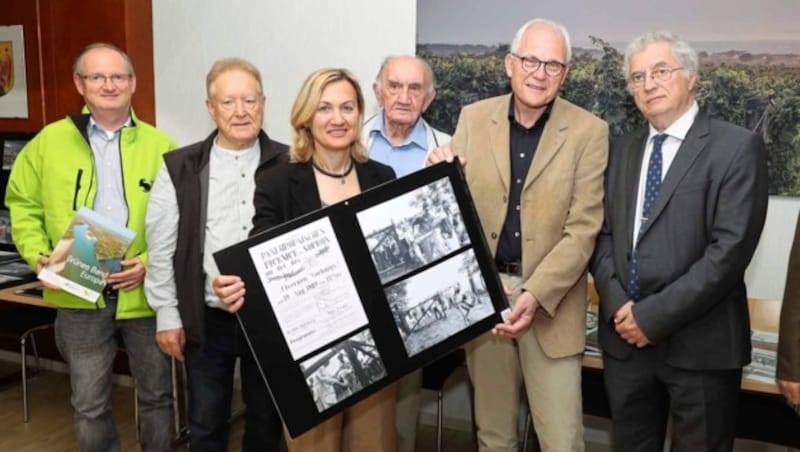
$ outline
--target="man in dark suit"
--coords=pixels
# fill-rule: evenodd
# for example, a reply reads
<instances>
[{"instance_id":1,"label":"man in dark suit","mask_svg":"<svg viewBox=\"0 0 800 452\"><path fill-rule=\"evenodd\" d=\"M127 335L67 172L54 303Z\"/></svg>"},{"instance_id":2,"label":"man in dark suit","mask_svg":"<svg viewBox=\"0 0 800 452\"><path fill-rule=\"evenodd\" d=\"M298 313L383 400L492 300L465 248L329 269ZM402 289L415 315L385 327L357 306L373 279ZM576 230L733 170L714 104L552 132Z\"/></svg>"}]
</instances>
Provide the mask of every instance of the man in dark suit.
<instances>
[{"instance_id":1,"label":"man in dark suit","mask_svg":"<svg viewBox=\"0 0 800 452\"><path fill-rule=\"evenodd\" d=\"M744 273L756 247L764 223L768 199L766 153L762 138L734 125L713 119L699 111L693 94L697 85L698 58L694 49L671 33L647 33L631 41L626 51L624 67L631 93L650 126L613 142L608 165L604 223L590 267L600 296L599 342L604 351L604 378L611 409L615 449L623 451L662 451L668 415L672 414L674 451L716 451L732 449L742 367L750 361L750 333Z\"/></svg>"}]
</instances>

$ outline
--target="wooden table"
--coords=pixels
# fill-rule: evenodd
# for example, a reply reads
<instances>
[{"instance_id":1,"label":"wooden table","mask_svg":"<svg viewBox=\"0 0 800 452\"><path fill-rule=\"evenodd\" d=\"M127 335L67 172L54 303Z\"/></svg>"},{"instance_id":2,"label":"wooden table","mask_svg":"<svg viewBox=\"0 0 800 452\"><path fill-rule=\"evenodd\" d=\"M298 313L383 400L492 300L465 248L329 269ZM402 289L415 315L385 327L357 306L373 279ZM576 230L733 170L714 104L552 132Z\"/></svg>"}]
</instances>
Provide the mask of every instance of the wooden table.
<instances>
[{"instance_id":1,"label":"wooden table","mask_svg":"<svg viewBox=\"0 0 800 452\"><path fill-rule=\"evenodd\" d=\"M777 385L774 381L770 383L745 377L742 379L741 388L742 390L766 394L780 395L780 391ZM583 367L586 369L591 369L603 372L603 367L602 358L598 356L590 356L586 355L583 359Z\"/></svg>"},{"instance_id":2,"label":"wooden table","mask_svg":"<svg viewBox=\"0 0 800 452\"><path fill-rule=\"evenodd\" d=\"M795 448L800 448L800 419L786 403L775 381L767 382L746 377L742 379L736 430L736 437L784 445ZM610 417L610 412L603 382L603 362L600 356L583 356L583 375L582 386L584 413L602 417ZM779 325L780 301L773 300L749 299L748 304L752 329L777 334ZM590 302L592 294L590 287Z\"/></svg>"},{"instance_id":3,"label":"wooden table","mask_svg":"<svg viewBox=\"0 0 800 452\"><path fill-rule=\"evenodd\" d=\"M44 307L55 308L55 306L44 301L41 297L24 293L25 290L37 288L42 286L41 281L35 281L9 287L0 290L0 301L37 306Z\"/></svg>"}]
</instances>

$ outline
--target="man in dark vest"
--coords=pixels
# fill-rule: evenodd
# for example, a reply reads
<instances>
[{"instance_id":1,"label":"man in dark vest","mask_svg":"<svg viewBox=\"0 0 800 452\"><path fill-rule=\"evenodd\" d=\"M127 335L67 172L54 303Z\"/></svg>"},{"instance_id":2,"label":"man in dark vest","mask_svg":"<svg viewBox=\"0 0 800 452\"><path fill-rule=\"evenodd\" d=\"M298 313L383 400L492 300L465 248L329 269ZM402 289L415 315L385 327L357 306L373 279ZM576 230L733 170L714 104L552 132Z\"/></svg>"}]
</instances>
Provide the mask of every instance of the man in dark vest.
<instances>
[{"instance_id":1,"label":"man in dark vest","mask_svg":"<svg viewBox=\"0 0 800 452\"><path fill-rule=\"evenodd\" d=\"M150 303L157 315L157 343L164 352L186 363L189 391L189 424L190 450L227 451L229 417L236 357L241 359L242 394L246 409L242 451L277 451L282 433L281 423L252 355L246 347L234 316L218 301L211 289L211 281L219 273L212 255L216 251L245 239L252 227L254 180L256 168L286 159L287 146L271 141L262 129L265 100L259 71L246 60L230 58L217 61L207 75L207 110L218 127L207 139L165 155L165 163L153 185L146 220L147 240L151 247L149 272L145 285Z\"/></svg>"}]
</instances>

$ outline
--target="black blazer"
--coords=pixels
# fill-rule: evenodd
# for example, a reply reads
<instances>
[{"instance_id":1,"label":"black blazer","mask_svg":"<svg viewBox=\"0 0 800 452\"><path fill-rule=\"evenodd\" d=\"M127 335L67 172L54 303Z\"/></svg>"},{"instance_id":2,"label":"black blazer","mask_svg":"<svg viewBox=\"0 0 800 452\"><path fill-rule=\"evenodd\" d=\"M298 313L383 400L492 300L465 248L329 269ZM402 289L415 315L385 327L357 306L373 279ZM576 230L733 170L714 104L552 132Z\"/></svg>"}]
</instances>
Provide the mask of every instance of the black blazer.
<instances>
[{"instance_id":1,"label":"black blazer","mask_svg":"<svg viewBox=\"0 0 800 452\"><path fill-rule=\"evenodd\" d=\"M756 248L765 220L768 199L766 153L762 138L740 127L710 118L701 111L696 118L665 177L648 223L643 227L637 247L641 299L633 306L634 318L651 342L666 345L666 363L685 369L737 369L750 361L750 333L744 273ZM626 292L639 174L648 132L646 128L612 142L606 183L605 218L590 267L600 297L599 342L605 352L620 360L629 356L633 346L626 343L614 330L613 316L628 299Z\"/></svg>"},{"instance_id":2,"label":"black blazer","mask_svg":"<svg viewBox=\"0 0 800 452\"><path fill-rule=\"evenodd\" d=\"M276 165L257 170L255 177L255 187L254 202L255 212L251 234L255 234L321 208L321 201L311 163L299 163L281 162ZM355 168L361 189L366 190L385 182L395 179L395 173L390 167L369 159L366 163L355 163Z\"/></svg>"}]
</instances>

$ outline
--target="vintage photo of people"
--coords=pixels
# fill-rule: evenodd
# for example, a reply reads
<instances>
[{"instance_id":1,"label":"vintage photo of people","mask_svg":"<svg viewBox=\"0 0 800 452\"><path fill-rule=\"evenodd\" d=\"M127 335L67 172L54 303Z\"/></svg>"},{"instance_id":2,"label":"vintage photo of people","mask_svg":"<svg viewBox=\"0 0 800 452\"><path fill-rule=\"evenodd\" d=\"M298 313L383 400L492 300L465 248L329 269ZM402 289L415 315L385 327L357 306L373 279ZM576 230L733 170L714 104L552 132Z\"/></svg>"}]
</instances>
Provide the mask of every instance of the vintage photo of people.
<instances>
[{"instance_id":1,"label":"vintage photo of people","mask_svg":"<svg viewBox=\"0 0 800 452\"><path fill-rule=\"evenodd\" d=\"M473 250L469 249L409 278L387 287L385 293L399 333L409 356L413 356L439 343L494 313L494 309Z\"/></svg>"},{"instance_id":2,"label":"vintage photo of people","mask_svg":"<svg viewBox=\"0 0 800 452\"><path fill-rule=\"evenodd\" d=\"M468 245L469 239L458 204L449 179L445 177L398 197L372 207L356 214L382 284L390 282Z\"/></svg>"},{"instance_id":3,"label":"vintage photo of people","mask_svg":"<svg viewBox=\"0 0 800 452\"><path fill-rule=\"evenodd\" d=\"M386 376L386 372L372 336L368 328L361 332L344 340L299 364L319 413L331 407L339 403L364 388Z\"/></svg>"}]
</instances>

